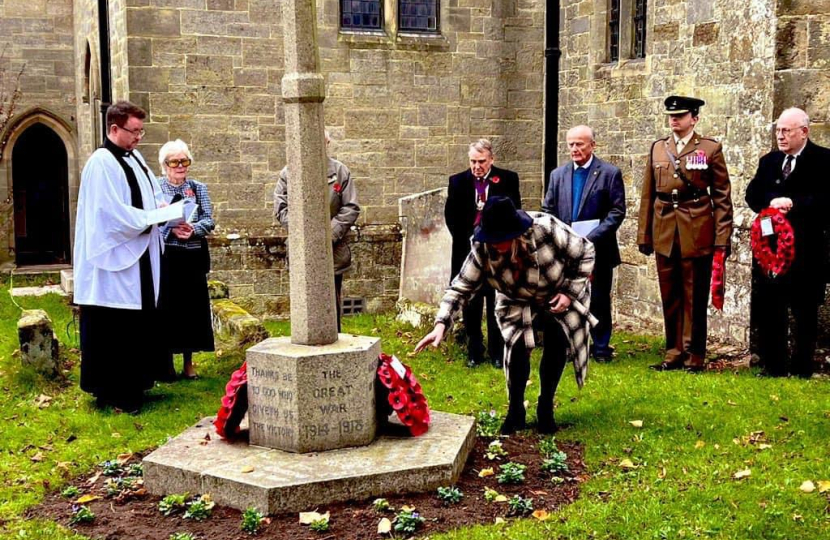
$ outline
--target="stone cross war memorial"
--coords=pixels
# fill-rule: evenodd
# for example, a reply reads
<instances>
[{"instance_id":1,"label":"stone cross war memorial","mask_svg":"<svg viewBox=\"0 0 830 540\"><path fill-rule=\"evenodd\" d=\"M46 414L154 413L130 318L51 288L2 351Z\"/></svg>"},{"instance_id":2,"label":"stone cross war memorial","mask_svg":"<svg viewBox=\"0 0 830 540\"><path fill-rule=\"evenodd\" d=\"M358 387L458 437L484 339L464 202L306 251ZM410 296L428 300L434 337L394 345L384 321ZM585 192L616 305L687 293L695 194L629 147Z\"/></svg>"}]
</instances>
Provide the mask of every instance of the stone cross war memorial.
<instances>
[{"instance_id":1,"label":"stone cross war memorial","mask_svg":"<svg viewBox=\"0 0 830 540\"><path fill-rule=\"evenodd\" d=\"M162 495L174 493L209 493L219 503L242 509L253 507L267 513L310 510L327 503L396 493L425 491L456 482L474 441L473 418L433 412L429 432L418 437L402 436L400 431L384 433L378 418L376 398L377 372L381 346L379 338L336 333L331 238L326 191L323 113L324 83L320 74L313 0L288 0L283 3L286 72L282 83L286 122L286 142L292 210L289 216L289 260L291 280L291 336L268 339L248 349L246 356L249 440L223 441L213 431L212 419L207 417L145 458L145 484L151 493Z\"/></svg>"}]
</instances>

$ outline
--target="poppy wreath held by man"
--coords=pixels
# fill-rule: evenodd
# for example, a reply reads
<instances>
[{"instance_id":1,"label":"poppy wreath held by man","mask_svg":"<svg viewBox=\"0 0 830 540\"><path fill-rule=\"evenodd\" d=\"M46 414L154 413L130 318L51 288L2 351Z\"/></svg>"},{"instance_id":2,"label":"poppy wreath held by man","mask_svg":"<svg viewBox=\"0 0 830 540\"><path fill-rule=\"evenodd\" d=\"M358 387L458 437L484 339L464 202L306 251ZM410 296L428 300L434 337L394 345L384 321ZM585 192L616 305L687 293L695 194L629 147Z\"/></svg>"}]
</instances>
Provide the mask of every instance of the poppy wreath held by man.
<instances>
[{"instance_id":1,"label":"poppy wreath held by man","mask_svg":"<svg viewBox=\"0 0 830 540\"><path fill-rule=\"evenodd\" d=\"M427 432L430 421L430 414L426 399L420 385L409 367L404 365L395 357L382 353L379 357L379 365L377 371L378 379L381 384L388 392L387 401L403 424L407 427L413 436L418 436Z\"/></svg>"},{"instance_id":2,"label":"poppy wreath held by man","mask_svg":"<svg viewBox=\"0 0 830 540\"><path fill-rule=\"evenodd\" d=\"M754 221L751 228L751 242L753 255L762 271L773 278L785 274L790 268L795 256L795 240L793 228L782 212L773 208L768 208L761 211ZM773 229L774 235L763 236L762 231L762 220L770 218ZM773 252L771 240L774 236L777 240L777 246Z\"/></svg>"}]
</instances>

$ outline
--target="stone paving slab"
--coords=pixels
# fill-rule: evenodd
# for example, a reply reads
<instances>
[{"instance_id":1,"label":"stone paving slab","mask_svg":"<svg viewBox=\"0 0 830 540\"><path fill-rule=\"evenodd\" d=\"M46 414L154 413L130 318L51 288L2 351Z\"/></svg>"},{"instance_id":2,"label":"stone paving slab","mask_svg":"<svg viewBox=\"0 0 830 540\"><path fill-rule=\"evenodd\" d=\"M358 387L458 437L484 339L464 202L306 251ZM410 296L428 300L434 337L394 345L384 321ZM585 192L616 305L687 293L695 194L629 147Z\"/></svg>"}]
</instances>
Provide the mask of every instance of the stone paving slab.
<instances>
[{"instance_id":1,"label":"stone paving slab","mask_svg":"<svg viewBox=\"0 0 830 540\"><path fill-rule=\"evenodd\" d=\"M150 493L162 496L175 493L210 494L217 503L243 510L252 506L267 514L312 510L329 503L411 492L423 492L454 483L459 477L474 442L474 418L433 411L430 431L419 437L391 434L403 430L403 426L393 424L389 434L382 434L371 445L317 453L299 454L249 445L245 442L229 443L220 439L212 427L213 416L204 419L144 458L145 485Z\"/></svg>"},{"instance_id":2,"label":"stone paving slab","mask_svg":"<svg viewBox=\"0 0 830 540\"><path fill-rule=\"evenodd\" d=\"M48 294L58 294L63 296L67 296L67 294L60 285L47 285L49 286L35 287L14 287L11 291L11 296L17 297L28 296L42 296Z\"/></svg>"}]
</instances>

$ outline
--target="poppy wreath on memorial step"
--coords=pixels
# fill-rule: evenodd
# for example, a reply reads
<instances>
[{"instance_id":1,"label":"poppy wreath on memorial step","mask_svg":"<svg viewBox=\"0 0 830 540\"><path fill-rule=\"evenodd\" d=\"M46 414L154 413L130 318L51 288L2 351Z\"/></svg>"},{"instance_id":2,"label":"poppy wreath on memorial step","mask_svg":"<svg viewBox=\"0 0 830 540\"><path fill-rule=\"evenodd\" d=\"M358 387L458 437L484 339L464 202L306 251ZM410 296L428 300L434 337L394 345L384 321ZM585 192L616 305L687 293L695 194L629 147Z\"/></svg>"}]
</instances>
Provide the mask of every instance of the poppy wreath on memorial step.
<instances>
[{"instance_id":1,"label":"poppy wreath on memorial step","mask_svg":"<svg viewBox=\"0 0 830 540\"><path fill-rule=\"evenodd\" d=\"M395 412L400 420L409 430L413 436L418 436L427 432L430 421L430 414L427 402L420 385L412 372L411 368L403 364L395 357L382 353L379 357L379 363L377 371L378 379L382 386L388 391L387 402Z\"/></svg>"},{"instance_id":2,"label":"poppy wreath on memorial step","mask_svg":"<svg viewBox=\"0 0 830 540\"><path fill-rule=\"evenodd\" d=\"M776 209L768 208L759 213L753 223L751 229L751 242L753 255L762 271L773 278L785 274L790 268L795 256L795 238L793 228L783 213ZM768 217L771 219L774 235L768 236L763 236L761 229L761 220ZM777 240L777 246L774 252L770 241L774 236Z\"/></svg>"},{"instance_id":3,"label":"poppy wreath on memorial step","mask_svg":"<svg viewBox=\"0 0 830 540\"><path fill-rule=\"evenodd\" d=\"M245 361L239 369L234 372L226 386L226 392L221 401L221 405L214 423L217 432L223 439L232 439L240 434L240 424L248 409L247 388L247 370Z\"/></svg>"}]
</instances>

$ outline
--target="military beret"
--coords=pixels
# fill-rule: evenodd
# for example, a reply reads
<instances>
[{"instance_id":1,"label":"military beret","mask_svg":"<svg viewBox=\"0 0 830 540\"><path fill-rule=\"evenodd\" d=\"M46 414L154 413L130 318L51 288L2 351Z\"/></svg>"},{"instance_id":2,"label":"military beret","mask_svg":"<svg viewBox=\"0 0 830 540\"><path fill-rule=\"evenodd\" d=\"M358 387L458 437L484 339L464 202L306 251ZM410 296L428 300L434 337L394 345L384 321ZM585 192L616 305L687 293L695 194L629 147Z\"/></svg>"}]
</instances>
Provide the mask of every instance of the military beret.
<instances>
[{"instance_id":1,"label":"military beret","mask_svg":"<svg viewBox=\"0 0 830 540\"><path fill-rule=\"evenodd\" d=\"M702 100L694 97L678 96L670 96L664 100L665 110L665 114L673 115L676 114L682 114L690 112L695 116L698 116L699 108L706 103Z\"/></svg>"}]
</instances>

